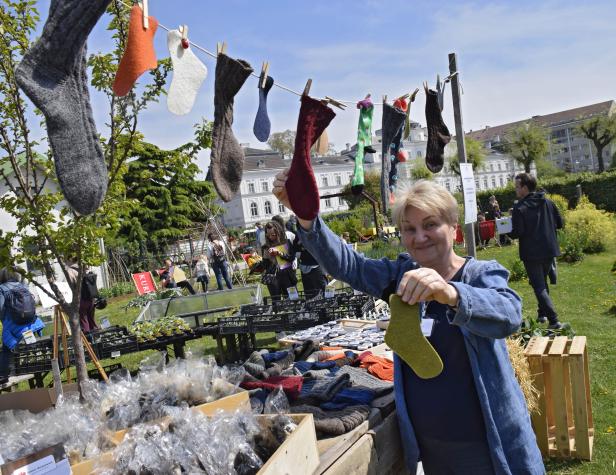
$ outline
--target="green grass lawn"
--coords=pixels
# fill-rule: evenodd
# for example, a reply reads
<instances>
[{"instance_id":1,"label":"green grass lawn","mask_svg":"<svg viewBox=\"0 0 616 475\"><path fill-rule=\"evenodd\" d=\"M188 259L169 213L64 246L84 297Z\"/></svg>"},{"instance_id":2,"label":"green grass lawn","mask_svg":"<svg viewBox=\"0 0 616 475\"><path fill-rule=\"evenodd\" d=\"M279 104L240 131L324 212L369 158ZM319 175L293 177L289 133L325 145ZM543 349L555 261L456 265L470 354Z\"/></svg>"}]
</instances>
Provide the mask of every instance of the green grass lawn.
<instances>
[{"instance_id":1,"label":"green grass lawn","mask_svg":"<svg viewBox=\"0 0 616 475\"><path fill-rule=\"evenodd\" d=\"M616 340L616 315L608 310L616 307L616 277L610 271L616 257L616 243L612 243L607 251L600 254L587 256L581 263L573 265L563 263L559 264L559 284L551 287L551 293L562 322L570 322L577 335L587 335L590 363L592 400L595 431L593 462L563 461L549 460L546 465L549 474L616 474L616 378L614 369L616 365L616 352L613 345ZM96 314L97 321L107 316L112 324L129 326L139 313L139 308L126 311L122 308L133 295L109 299L109 306ZM517 257L517 246L493 247L478 251L477 258L482 259L495 259L506 266ZM512 288L519 292L524 301L523 312L525 317L535 317L536 301L532 290L527 281L511 282ZM187 348L196 355L215 354L216 343L210 336L187 343ZM137 369L139 361L149 353L142 352L123 356L113 360L104 360L103 364L119 363L132 370ZM259 346L271 346L276 344L272 334L262 334L258 342ZM464 253L464 249L459 249L460 254Z\"/></svg>"}]
</instances>

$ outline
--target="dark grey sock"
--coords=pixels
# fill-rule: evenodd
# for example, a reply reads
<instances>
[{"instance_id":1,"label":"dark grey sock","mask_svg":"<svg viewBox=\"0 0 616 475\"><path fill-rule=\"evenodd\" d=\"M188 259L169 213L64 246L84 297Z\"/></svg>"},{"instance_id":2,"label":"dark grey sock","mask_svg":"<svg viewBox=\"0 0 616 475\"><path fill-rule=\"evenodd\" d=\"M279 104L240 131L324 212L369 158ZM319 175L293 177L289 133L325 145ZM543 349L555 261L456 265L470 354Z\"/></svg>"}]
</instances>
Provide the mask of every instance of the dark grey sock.
<instances>
[{"instance_id":1,"label":"dark grey sock","mask_svg":"<svg viewBox=\"0 0 616 475\"><path fill-rule=\"evenodd\" d=\"M262 75L259 81L259 105L253 128L254 136L261 142L267 142L271 129L271 124L267 110L267 96L274 83L273 77L269 76L267 77L264 88L261 88L262 80Z\"/></svg>"},{"instance_id":2,"label":"dark grey sock","mask_svg":"<svg viewBox=\"0 0 616 475\"><path fill-rule=\"evenodd\" d=\"M291 407L291 413L308 413L313 414L314 424L318 435L326 435L330 436L335 435L341 435L350 431L357 427L367 419L370 413L370 406L364 405L350 406L342 410L336 411L326 411L314 406L308 405L296 405Z\"/></svg>"},{"instance_id":3,"label":"dark grey sock","mask_svg":"<svg viewBox=\"0 0 616 475\"><path fill-rule=\"evenodd\" d=\"M210 168L214 185L219 195L225 202L229 202L235 195L239 189L243 173L244 153L232 131L234 97L240 89L253 70L247 62L239 59L233 59L223 54L218 54L215 76L215 101L214 122L212 133L211 163Z\"/></svg>"},{"instance_id":4,"label":"dark grey sock","mask_svg":"<svg viewBox=\"0 0 616 475\"><path fill-rule=\"evenodd\" d=\"M382 177L389 177L391 169L391 155L392 157L391 145L394 138L401 130L404 125L406 114L399 109L387 103L383 103L382 130ZM382 188L382 191L389 191ZM395 152L393 155L395 161Z\"/></svg>"},{"instance_id":5,"label":"dark grey sock","mask_svg":"<svg viewBox=\"0 0 616 475\"><path fill-rule=\"evenodd\" d=\"M432 173L437 173L441 171L444 163L444 149L451 139L451 135L442 118L441 111L438 100L438 92L429 89L426 99L425 111L428 131L428 139L426 153L426 165Z\"/></svg>"},{"instance_id":6,"label":"dark grey sock","mask_svg":"<svg viewBox=\"0 0 616 475\"><path fill-rule=\"evenodd\" d=\"M85 216L95 211L103 201L107 188L107 170L102 150L98 139L90 105L85 64L85 47L88 35L111 0L94 0L87 2L76 0L57 0L51 2L49 15L40 38L26 53L16 71L16 80L20 87L45 116L49 141L54 156L57 178L66 199L76 212Z\"/></svg>"}]
</instances>

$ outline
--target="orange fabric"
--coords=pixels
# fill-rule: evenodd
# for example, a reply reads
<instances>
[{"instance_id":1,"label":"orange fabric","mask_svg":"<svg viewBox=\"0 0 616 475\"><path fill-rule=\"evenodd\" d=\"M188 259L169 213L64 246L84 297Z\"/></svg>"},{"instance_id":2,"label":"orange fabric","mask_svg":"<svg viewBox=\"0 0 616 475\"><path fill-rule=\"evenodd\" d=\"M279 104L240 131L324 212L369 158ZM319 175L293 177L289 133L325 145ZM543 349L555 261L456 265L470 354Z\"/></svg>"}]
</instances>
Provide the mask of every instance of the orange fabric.
<instances>
[{"instance_id":1,"label":"orange fabric","mask_svg":"<svg viewBox=\"0 0 616 475\"><path fill-rule=\"evenodd\" d=\"M394 377L393 361L388 359L370 354L361 359L361 367L367 369L370 374L372 374L382 380L393 381Z\"/></svg>"},{"instance_id":2,"label":"orange fabric","mask_svg":"<svg viewBox=\"0 0 616 475\"><path fill-rule=\"evenodd\" d=\"M320 348L323 351L330 351L343 350L343 348L339 346L324 346Z\"/></svg>"},{"instance_id":3,"label":"orange fabric","mask_svg":"<svg viewBox=\"0 0 616 475\"><path fill-rule=\"evenodd\" d=\"M153 39L158 26L157 20L153 17L149 16L149 26L147 30L143 28L143 15L142 10L138 5L134 5L131 10L130 16L128 37L126 49L119 65L113 85L113 91L116 96L126 96L138 78L146 71L157 67L157 60L153 43Z\"/></svg>"},{"instance_id":4,"label":"orange fabric","mask_svg":"<svg viewBox=\"0 0 616 475\"><path fill-rule=\"evenodd\" d=\"M325 361L335 361L346 357L345 353L343 351L342 353L332 356L324 360Z\"/></svg>"}]
</instances>

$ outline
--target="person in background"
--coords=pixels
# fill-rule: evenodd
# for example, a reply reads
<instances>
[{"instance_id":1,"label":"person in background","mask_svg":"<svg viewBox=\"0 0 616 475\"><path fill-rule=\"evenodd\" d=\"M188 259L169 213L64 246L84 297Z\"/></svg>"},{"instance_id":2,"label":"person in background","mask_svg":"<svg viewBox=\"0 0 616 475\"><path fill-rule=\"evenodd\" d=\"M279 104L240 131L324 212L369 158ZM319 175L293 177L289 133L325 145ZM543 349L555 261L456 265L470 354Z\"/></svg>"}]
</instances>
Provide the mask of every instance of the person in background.
<instances>
[{"instance_id":1,"label":"person in background","mask_svg":"<svg viewBox=\"0 0 616 475\"><path fill-rule=\"evenodd\" d=\"M328 282L326 276L318 262L302 244L298 233L293 244L293 251L298 258L304 294L308 300L324 293Z\"/></svg>"},{"instance_id":2,"label":"person in background","mask_svg":"<svg viewBox=\"0 0 616 475\"><path fill-rule=\"evenodd\" d=\"M345 246L318 215L314 220L299 219L297 229L303 244L334 278L346 282L353 288L386 301L395 293L405 303L419 306L419 315L432 327L427 338L444 363L444 369L437 377L422 379L398 355L394 353L394 391L400 435L408 472L415 474L420 459L426 474L486 475L490 474L543 475L545 470L530 419L525 399L511 364L505 339L519 330L522 320L522 300L508 285L508 271L496 261L484 261L456 255L453 245L458 219L458 205L453 195L438 183L422 180L397 193L391 216L401 231L401 242L407 251L393 259L369 259ZM276 175L273 193L284 206L291 207L286 188L288 169Z\"/></svg>"},{"instance_id":3,"label":"person in background","mask_svg":"<svg viewBox=\"0 0 616 475\"><path fill-rule=\"evenodd\" d=\"M255 243L256 241L255 249L259 252L261 251L262 247L265 243L265 231L264 231L261 223L259 222L258 222L254 224L256 229L255 234Z\"/></svg>"},{"instance_id":4,"label":"person in background","mask_svg":"<svg viewBox=\"0 0 616 475\"><path fill-rule=\"evenodd\" d=\"M176 267L171 258L164 259L165 269L161 276L161 284L163 288L175 288L177 287L188 290L188 292L192 295L196 294L195 290L185 276L180 280L176 278Z\"/></svg>"},{"instance_id":5,"label":"person in background","mask_svg":"<svg viewBox=\"0 0 616 475\"><path fill-rule=\"evenodd\" d=\"M489 243L489 239L487 240L481 239L480 228L480 223L486 222L486 218L483 212L479 212L477 216L477 220L475 223L475 232L477 237L479 241L480 246L483 248L487 247L488 243Z\"/></svg>"},{"instance_id":6,"label":"person in background","mask_svg":"<svg viewBox=\"0 0 616 475\"><path fill-rule=\"evenodd\" d=\"M251 273L252 273L256 266L261 262L262 262L262 258L257 252L254 248L250 247L246 249L249 255L247 259L246 258L246 262Z\"/></svg>"},{"instance_id":7,"label":"person in background","mask_svg":"<svg viewBox=\"0 0 616 475\"><path fill-rule=\"evenodd\" d=\"M232 289L233 287L230 277L229 278L228 265L224 244L221 240L215 239L212 233L208 233L208 238L209 242L208 249L211 266L216 278L218 290L223 290L223 277L228 289Z\"/></svg>"},{"instance_id":8,"label":"person in background","mask_svg":"<svg viewBox=\"0 0 616 475\"><path fill-rule=\"evenodd\" d=\"M266 238L266 242L263 251L264 260L266 260L266 270L261 280L267 285L270 295L274 299L280 299L282 295L288 296L288 288L297 286L297 276L292 264L295 259L295 256L292 241L288 240L284 230L277 221L272 220L266 224L265 228Z\"/></svg>"},{"instance_id":9,"label":"person in background","mask_svg":"<svg viewBox=\"0 0 616 475\"><path fill-rule=\"evenodd\" d=\"M210 271L208 259L205 254L201 254L195 263L194 270L195 268L196 281L201 283L203 293L207 293L209 283Z\"/></svg>"},{"instance_id":10,"label":"person in background","mask_svg":"<svg viewBox=\"0 0 616 475\"><path fill-rule=\"evenodd\" d=\"M502 217L499 204L494 195L490 195L488 205L485 215L486 220L495 220Z\"/></svg>"},{"instance_id":11,"label":"person in background","mask_svg":"<svg viewBox=\"0 0 616 475\"><path fill-rule=\"evenodd\" d=\"M85 334L98 328L95 319L95 309L96 311L95 301L98 297L97 278L96 274L87 270L82 279L79 306L80 327ZM78 264L73 260L69 259L67 262L67 271L71 285L75 285L78 278L79 272Z\"/></svg>"},{"instance_id":12,"label":"person in background","mask_svg":"<svg viewBox=\"0 0 616 475\"><path fill-rule=\"evenodd\" d=\"M350 236L349 232L343 232L341 235L341 239L344 244L349 244L350 242Z\"/></svg>"},{"instance_id":13,"label":"person in background","mask_svg":"<svg viewBox=\"0 0 616 475\"><path fill-rule=\"evenodd\" d=\"M45 325L35 313L35 306L34 299L27 286L23 284L21 275L12 269L6 268L0 269L0 319L2 323L2 349L0 353L0 384L6 383L10 375L14 370L14 348L23 340L23 334L29 330L38 336L42 336L42 331ZM23 299L25 312L20 315L16 315L11 303L17 300L13 297L19 293Z\"/></svg>"},{"instance_id":14,"label":"person in background","mask_svg":"<svg viewBox=\"0 0 616 475\"><path fill-rule=\"evenodd\" d=\"M293 224L289 222L285 223L283 217L279 215L276 215L272 217L272 221L273 221L279 224L282 230L284 230L286 237L286 239L292 243L295 239L295 234L292 229L288 228Z\"/></svg>"},{"instance_id":15,"label":"person in background","mask_svg":"<svg viewBox=\"0 0 616 475\"><path fill-rule=\"evenodd\" d=\"M563 326L559 321L557 313L549 294L547 279L555 257L560 256L560 251L557 236L557 229L563 228L563 221L557 207L552 201L545 197L545 193L536 191L537 183L535 176L525 173L520 173L515 178L515 191L519 200L514 206L512 214L512 230L509 236L519 239L519 255L526 269L530 285L532 286L538 302L537 321L541 323L548 321L550 329L559 329Z\"/></svg>"}]
</instances>

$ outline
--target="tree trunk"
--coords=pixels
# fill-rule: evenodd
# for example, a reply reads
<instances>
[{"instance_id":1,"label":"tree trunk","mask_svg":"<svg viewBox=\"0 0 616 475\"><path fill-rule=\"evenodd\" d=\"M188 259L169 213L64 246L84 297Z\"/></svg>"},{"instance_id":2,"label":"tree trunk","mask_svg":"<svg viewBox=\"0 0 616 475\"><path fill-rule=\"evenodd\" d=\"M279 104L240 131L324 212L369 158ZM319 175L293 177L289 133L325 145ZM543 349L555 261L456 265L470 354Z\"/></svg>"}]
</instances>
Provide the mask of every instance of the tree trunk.
<instances>
[{"instance_id":1,"label":"tree trunk","mask_svg":"<svg viewBox=\"0 0 616 475\"><path fill-rule=\"evenodd\" d=\"M598 172L596 173L600 173L604 172L605 168L604 169L603 153L604 147L599 146L595 145L597 152L598 168Z\"/></svg>"},{"instance_id":2,"label":"tree trunk","mask_svg":"<svg viewBox=\"0 0 616 475\"><path fill-rule=\"evenodd\" d=\"M77 375L77 381L79 384L79 389L80 399L83 400L83 389L82 384L89 379L85 358L85 354L81 336L81 331L79 315L79 299L73 299L77 302L72 302L66 309L71 331L75 358L75 363Z\"/></svg>"},{"instance_id":3,"label":"tree trunk","mask_svg":"<svg viewBox=\"0 0 616 475\"><path fill-rule=\"evenodd\" d=\"M525 173L530 174L531 170L531 163L533 162L526 161L528 162L524 162L524 165Z\"/></svg>"}]
</instances>

